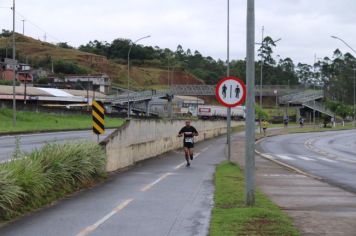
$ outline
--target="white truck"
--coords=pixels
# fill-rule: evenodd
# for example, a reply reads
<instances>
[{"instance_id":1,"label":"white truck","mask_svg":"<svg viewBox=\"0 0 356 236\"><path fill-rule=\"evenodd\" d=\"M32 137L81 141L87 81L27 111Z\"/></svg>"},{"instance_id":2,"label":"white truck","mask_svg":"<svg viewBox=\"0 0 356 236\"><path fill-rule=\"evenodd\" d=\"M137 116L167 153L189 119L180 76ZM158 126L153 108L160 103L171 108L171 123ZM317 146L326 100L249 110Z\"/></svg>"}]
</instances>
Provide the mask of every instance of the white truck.
<instances>
[{"instance_id":1,"label":"white truck","mask_svg":"<svg viewBox=\"0 0 356 236\"><path fill-rule=\"evenodd\" d=\"M217 119L226 119L227 115L227 108L222 106L206 105L199 105L198 108L198 117L201 119L208 119L212 120ZM245 107L243 106L238 106L231 109L231 117L236 120L245 119Z\"/></svg>"}]
</instances>

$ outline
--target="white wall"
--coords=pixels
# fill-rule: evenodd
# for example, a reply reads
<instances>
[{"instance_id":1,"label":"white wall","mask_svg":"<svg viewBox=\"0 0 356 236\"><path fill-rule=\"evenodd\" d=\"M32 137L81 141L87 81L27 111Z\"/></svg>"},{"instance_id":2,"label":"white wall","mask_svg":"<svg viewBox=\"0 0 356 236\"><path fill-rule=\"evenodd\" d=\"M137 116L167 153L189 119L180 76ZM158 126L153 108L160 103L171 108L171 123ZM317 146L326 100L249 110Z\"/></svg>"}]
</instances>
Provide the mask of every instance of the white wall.
<instances>
[{"instance_id":1,"label":"white wall","mask_svg":"<svg viewBox=\"0 0 356 236\"><path fill-rule=\"evenodd\" d=\"M133 165L137 162L143 160L159 155L168 151L182 147L182 138L178 138L177 135L179 131L185 124L183 120L175 121L151 120L131 120L114 132L101 143L105 146L107 157L107 171L113 171ZM198 120L191 123L199 131L199 136L195 138L197 142L205 139L210 138L226 133L226 121L206 121ZM232 122L232 126L243 125L245 122Z\"/></svg>"}]
</instances>

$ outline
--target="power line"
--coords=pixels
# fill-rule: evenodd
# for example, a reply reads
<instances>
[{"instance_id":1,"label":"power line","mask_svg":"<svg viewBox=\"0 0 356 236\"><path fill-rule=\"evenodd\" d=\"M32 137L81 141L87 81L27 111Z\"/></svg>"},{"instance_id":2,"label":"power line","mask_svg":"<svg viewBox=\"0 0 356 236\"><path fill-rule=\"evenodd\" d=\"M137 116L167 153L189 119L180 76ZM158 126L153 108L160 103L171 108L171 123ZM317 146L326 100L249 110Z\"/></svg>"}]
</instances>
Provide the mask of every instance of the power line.
<instances>
[{"instance_id":1,"label":"power line","mask_svg":"<svg viewBox=\"0 0 356 236\"><path fill-rule=\"evenodd\" d=\"M53 39L59 42L61 42L61 40L51 34L47 33L49 32L47 31L30 20L25 16L21 13L15 10L15 12L28 22L28 23L36 28L41 31L45 33L46 37L48 37L48 36Z\"/></svg>"}]
</instances>

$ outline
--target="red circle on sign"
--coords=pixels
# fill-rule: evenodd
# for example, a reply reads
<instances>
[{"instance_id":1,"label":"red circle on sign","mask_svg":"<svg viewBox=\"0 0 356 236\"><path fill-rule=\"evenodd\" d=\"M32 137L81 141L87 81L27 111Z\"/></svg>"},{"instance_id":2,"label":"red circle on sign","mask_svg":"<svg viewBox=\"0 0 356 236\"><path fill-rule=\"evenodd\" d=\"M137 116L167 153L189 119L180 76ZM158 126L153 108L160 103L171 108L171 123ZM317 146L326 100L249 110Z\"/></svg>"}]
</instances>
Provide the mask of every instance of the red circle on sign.
<instances>
[{"instance_id":1,"label":"red circle on sign","mask_svg":"<svg viewBox=\"0 0 356 236\"><path fill-rule=\"evenodd\" d=\"M242 105L246 99L246 87L243 81L239 78L232 76L228 76L230 77L225 77L224 79L220 80L215 89L215 93L218 100L221 105L231 108L237 106ZM225 81L227 81L228 80L233 80L237 82L242 88L243 92L243 94L240 100L239 100L235 103L231 104L227 103L220 97L219 92L220 88Z\"/></svg>"}]
</instances>

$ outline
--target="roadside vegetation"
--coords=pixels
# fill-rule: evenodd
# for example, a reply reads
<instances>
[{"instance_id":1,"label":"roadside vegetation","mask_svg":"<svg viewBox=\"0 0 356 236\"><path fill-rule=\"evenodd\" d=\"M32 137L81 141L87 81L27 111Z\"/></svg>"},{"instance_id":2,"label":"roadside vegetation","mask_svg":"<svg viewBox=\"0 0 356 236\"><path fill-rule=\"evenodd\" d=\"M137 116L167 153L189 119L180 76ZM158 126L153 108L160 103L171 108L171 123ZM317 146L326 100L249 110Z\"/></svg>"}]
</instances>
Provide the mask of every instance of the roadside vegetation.
<instances>
[{"instance_id":1,"label":"roadside vegetation","mask_svg":"<svg viewBox=\"0 0 356 236\"><path fill-rule=\"evenodd\" d=\"M45 113L39 112L17 111L17 118L16 127L12 126L12 109L0 109L0 133L23 132L53 131L58 130L83 129L91 129L92 125L92 116L88 114L89 115L68 115ZM120 127L124 122L124 120L119 118L113 118L105 117L105 128L113 128Z\"/></svg>"},{"instance_id":2,"label":"roadside vegetation","mask_svg":"<svg viewBox=\"0 0 356 236\"><path fill-rule=\"evenodd\" d=\"M9 220L24 213L41 207L63 197L68 194L93 185L97 181L105 177L106 173L105 171L106 159L103 149L99 145L88 142L79 142L68 144L48 144L41 148L30 153L23 153L17 148L14 154L12 161L0 164L0 221L4 221Z\"/></svg>"},{"instance_id":3,"label":"roadside vegetation","mask_svg":"<svg viewBox=\"0 0 356 236\"><path fill-rule=\"evenodd\" d=\"M224 162L217 167L215 178L216 191L215 192L215 206L212 212L212 217L210 229L210 236L218 236L222 235L226 236L245 235L266 236L264 235L283 236L287 236L301 235L297 229L293 224L290 218L276 205L269 200L264 194L257 190L256 195L256 205L252 207L247 207L244 202L244 179L240 169L238 166L228 162Z\"/></svg>"}]
</instances>

